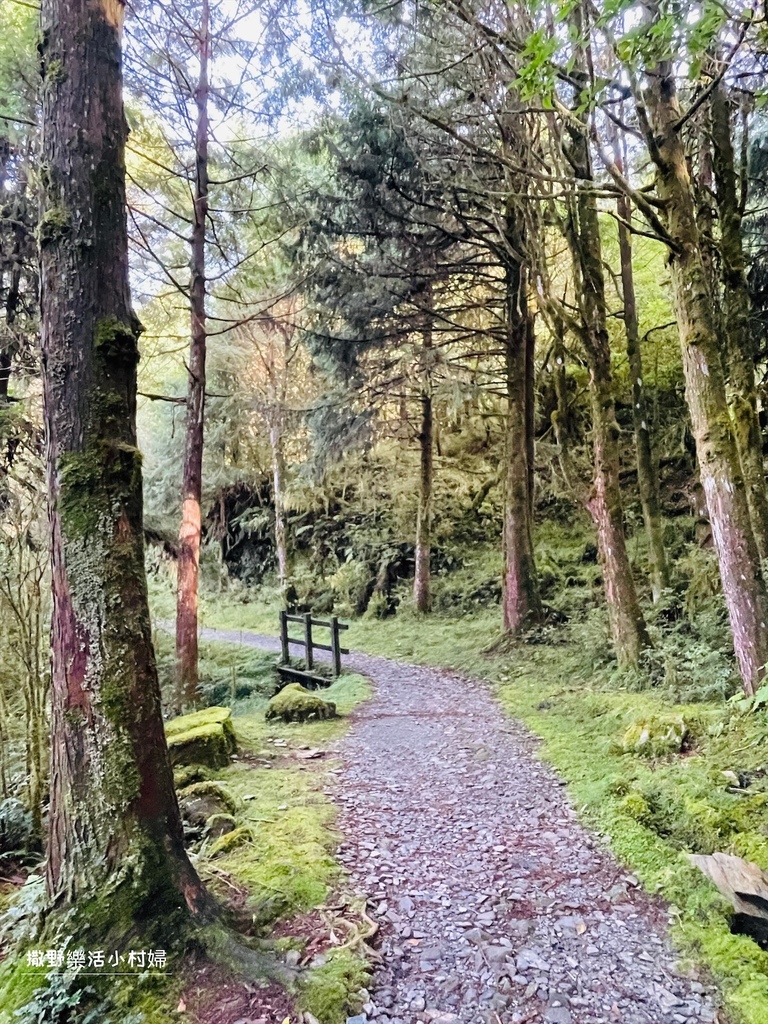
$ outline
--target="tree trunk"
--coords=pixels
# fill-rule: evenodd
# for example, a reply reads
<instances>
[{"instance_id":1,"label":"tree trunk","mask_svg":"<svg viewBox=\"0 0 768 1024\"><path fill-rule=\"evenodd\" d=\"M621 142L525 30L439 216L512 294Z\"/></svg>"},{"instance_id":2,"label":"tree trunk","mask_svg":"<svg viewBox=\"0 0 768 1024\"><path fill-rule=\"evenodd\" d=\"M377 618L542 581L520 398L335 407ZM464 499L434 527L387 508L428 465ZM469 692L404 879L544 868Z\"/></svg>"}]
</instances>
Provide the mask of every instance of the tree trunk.
<instances>
[{"instance_id":1,"label":"tree trunk","mask_svg":"<svg viewBox=\"0 0 768 1024\"><path fill-rule=\"evenodd\" d=\"M638 474L638 485L649 552L652 594L654 603L658 601L664 588L669 587L669 573L663 538L663 525L660 506L658 472L653 456L645 392L632 262L632 251L630 231L622 221L629 225L631 218L631 207L628 198L622 195L617 199L618 226L625 329L630 376L632 380L633 406L633 423Z\"/></svg>"},{"instance_id":2,"label":"tree trunk","mask_svg":"<svg viewBox=\"0 0 768 1024\"><path fill-rule=\"evenodd\" d=\"M42 11L43 136L44 204L40 225L42 289L42 357L52 549L52 761L46 886L52 904L75 904L83 913L82 932L113 934L154 923L170 938L187 909L200 913L208 906L204 891L184 851L183 834L164 734L144 570L141 461L135 427L139 324L132 312L128 281L124 150L127 128L123 113L120 37L122 4L109 0L44 0Z\"/></svg>"},{"instance_id":3,"label":"tree trunk","mask_svg":"<svg viewBox=\"0 0 768 1024\"><path fill-rule=\"evenodd\" d=\"M642 649L651 645L638 601L626 545L620 484L619 437L620 429L616 420L612 378L610 344L606 321L605 289L597 202L591 190L592 168L585 126L581 129L571 124L568 130L571 144L566 154L579 182L585 182L570 205L566 234L572 255L575 287L580 310L580 334L590 374L594 472L592 491L586 503L595 525L613 645L620 667L637 666Z\"/></svg>"},{"instance_id":4,"label":"tree trunk","mask_svg":"<svg viewBox=\"0 0 768 1024\"><path fill-rule=\"evenodd\" d=\"M755 349L751 327L751 300L747 283L741 232L742 219L731 136L731 124L727 98L722 84L713 91L710 103L712 151L720 229L720 262L723 290L723 336L721 350L725 355L729 379L729 403L751 522L757 548L761 560L768 560L768 494L766 488L761 431L758 416L755 377Z\"/></svg>"},{"instance_id":5,"label":"tree trunk","mask_svg":"<svg viewBox=\"0 0 768 1024\"><path fill-rule=\"evenodd\" d=\"M510 261L506 267L505 334L505 350L507 397L506 438L506 470L503 533L504 555L503 599L503 623L505 632L516 634L541 621L542 611L534 553L532 522L532 505L529 460L531 447L528 435L531 428L529 405L531 394L528 363L531 353L530 339L532 332L528 307L525 270L519 262Z\"/></svg>"},{"instance_id":6,"label":"tree trunk","mask_svg":"<svg viewBox=\"0 0 768 1024\"><path fill-rule=\"evenodd\" d=\"M209 200L208 163L209 122L208 118L209 12L208 0L203 0L199 38L200 58L199 78L195 98L197 110L196 143L196 177L190 283L191 335L184 459L182 483L182 521L179 538L176 637L177 678L176 683L176 701L179 708L195 704L198 699L198 604L201 533L202 470L204 443L207 326L206 321L206 232Z\"/></svg>"},{"instance_id":7,"label":"tree trunk","mask_svg":"<svg viewBox=\"0 0 768 1024\"><path fill-rule=\"evenodd\" d=\"M696 445L702 483L708 507L737 657L746 693L753 693L761 681L768 656L768 593L763 579L727 403L720 349L720 339L715 320L715 301L702 257L692 187L686 157L677 125L681 115L672 64L663 61L650 73L646 92L651 120L646 132L651 155L656 165L658 194L665 204L667 230L675 247L671 261L672 287L680 337L688 403Z\"/></svg>"},{"instance_id":8,"label":"tree trunk","mask_svg":"<svg viewBox=\"0 0 768 1024\"><path fill-rule=\"evenodd\" d=\"M275 541L278 571L278 580L281 591L286 587L289 574L289 569L286 527L284 505L284 491L285 469L280 425L273 422L270 427L270 443L272 458L273 484L273 492L275 511Z\"/></svg>"},{"instance_id":9,"label":"tree trunk","mask_svg":"<svg viewBox=\"0 0 768 1024\"><path fill-rule=\"evenodd\" d=\"M431 378L432 330L432 288L428 284L425 304L426 308L425 315L427 322L422 332L422 383L420 400L421 406L421 425L419 434L420 462L419 491L415 549L414 601L417 612L428 613L431 606L431 579L430 570L431 552L432 506L434 447L432 390Z\"/></svg>"}]
</instances>

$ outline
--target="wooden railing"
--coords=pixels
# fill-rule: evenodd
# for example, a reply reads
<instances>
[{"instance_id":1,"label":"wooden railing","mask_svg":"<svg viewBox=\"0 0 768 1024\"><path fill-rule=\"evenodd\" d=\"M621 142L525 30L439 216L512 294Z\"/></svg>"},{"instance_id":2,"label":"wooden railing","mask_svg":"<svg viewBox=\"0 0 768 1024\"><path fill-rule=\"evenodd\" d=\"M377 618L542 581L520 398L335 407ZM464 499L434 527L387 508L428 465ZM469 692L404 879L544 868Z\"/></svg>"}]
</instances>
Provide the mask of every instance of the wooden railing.
<instances>
[{"instance_id":1,"label":"wooden railing","mask_svg":"<svg viewBox=\"0 0 768 1024\"><path fill-rule=\"evenodd\" d=\"M293 615L281 610L280 615L280 633L282 661L277 670L282 676L311 680L322 685L328 681L313 671L315 663L314 651L330 652L333 676L337 678L341 673L341 656L349 653L349 649L340 646L340 632L349 628L347 624L339 622L338 617L334 616L327 620L313 618L311 614ZM305 670L294 669L290 663L290 644L304 647ZM330 644L322 643L315 640L313 634L313 627L326 628L330 630ZM299 638L289 637L289 623L300 624L303 628L303 636Z\"/></svg>"}]
</instances>

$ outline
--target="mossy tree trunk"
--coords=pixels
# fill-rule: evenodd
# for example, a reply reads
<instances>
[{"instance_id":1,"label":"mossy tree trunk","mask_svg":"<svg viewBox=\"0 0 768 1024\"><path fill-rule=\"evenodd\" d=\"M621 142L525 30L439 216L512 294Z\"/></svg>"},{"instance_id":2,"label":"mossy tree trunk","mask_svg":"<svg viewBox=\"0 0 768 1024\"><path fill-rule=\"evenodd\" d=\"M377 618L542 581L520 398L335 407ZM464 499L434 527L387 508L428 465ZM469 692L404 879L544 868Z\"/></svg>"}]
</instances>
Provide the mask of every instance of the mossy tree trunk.
<instances>
[{"instance_id":1,"label":"mossy tree trunk","mask_svg":"<svg viewBox=\"0 0 768 1024\"><path fill-rule=\"evenodd\" d=\"M528 363L532 360L532 326L527 294L527 272L521 262L509 258L505 273L505 360L507 403L505 430L505 478L503 536L504 559L503 594L503 623L505 631L514 635L541 621L542 613L533 543L531 477L530 469L532 416L529 405L532 400L531 376ZM508 231L516 251L522 251L520 227L508 216Z\"/></svg>"},{"instance_id":2,"label":"mossy tree trunk","mask_svg":"<svg viewBox=\"0 0 768 1024\"><path fill-rule=\"evenodd\" d=\"M712 155L720 230L719 254L723 291L722 350L725 354L730 386L728 395L736 444L739 454L750 518L760 560L768 560L768 504L762 446L762 436L758 417L755 375L755 347L751 323L751 301L746 276L741 230L742 214L731 133L731 120L728 99L721 83L712 93L710 104Z\"/></svg>"},{"instance_id":3,"label":"mossy tree trunk","mask_svg":"<svg viewBox=\"0 0 768 1024\"><path fill-rule=\"evenodd\" d=\"M283 449L282 409L273 409L269 432L272 465L274 506L275 512L275 543L279 585L282 591L287 586L289 574L289 565L285 508L285 461Z\"/></svg>"},{"instance_id":4,"label":"mossy tree trunk","mask_svg":"<svg viewBox=\"0 0 768 1024\"><path fill-rule=\"evenodd\" d=\"M124 150L127 128L123 112L120 34L123 5L115 0L43 0L42 12L43 211L41 221L42 357L52 552L52 750L46 886L52 905L77 905L88 928L111 933L157 922L170 938L182 915L207 910L206 895L184 851L183 835L163 728L144 570L141 461L135 427L139 324L132 311L128 280Z\"/></svg>"},{"instance_id":5,"label":"mossy tree trunk","mask_svg":"<svg viewBox=\"0 0 768 1024\"><path fill-rule=\"evenodd\" d=\"M208 163L209 117L208 113L209 89L210 10L208 0L202 0L198 41L200 58L198 82L195 97L197 113L195 149L196 167L190 284L191 338L188 369L188 388L182 487L182 520L179 539L178 562L176 637L176 703L179 708L196 704L199 697L198 650L199 566L202 528L201 515L206 375L207 318L206 309L206 235L209 201L209 172Z\"/></svg>"},{"instance_id":6,"label":"mossy tree trunk","mask_svg":"<svg viewBox=\"0 0 768 1024\"><path fill-rule=\"evenodd\" d=\"M597 204L592 187L593 175L586 128L572 122L568 131L570 144L565 151L580 185L570 206L566 233L572 256L575 289L580 312L579 332L589 369L594 471L592 491L586 503L595 525L612 637L618 662L621 667L636 666L641 652L650 642L636 592L626 545L620 483L619 439L620 429L616 420L611 364L610 342L606 322L605 288Z\"/></svg>"},{"instance_id":7,"label":"mossy tree trunk","mask_svg":"<svg viewBox=\"0 0 768 1024\"><path fill-rule=\"evenodd\" d=\"M649 416L645 390L633 272L631 235L627 225L631 222L631 204L626 196L620 195L617 201L618 228L625 331L633 400L633 429L635 441L639 491L648 546L653 601L658 602L662 592L669 584L669 571L664 543L657 465L652 450Z\"/></svg>"},{"instance_id":8,"label":"mossy tree trunk","mask_svg":"<svg viewBox=\"0 0 768 1024\"><path fill-rule=\"evenodd\" d=\"M433 348L433 299L431 282L427 282L424 296L424 313L425 323L422 330L421 373L419 449L420 457L419 489L415 548L414 603L417 611L427 613L431 606L431 540L433 508L434 436L431 359Z\"/></svg>"},{"instance_id":9,"label":"mossy tree trunk","mask_svg":"<svg viewBox=\"0 0 768 1024\"><path fill-rule=\"evenodd\" d=\"M666 226L674 249L671 259L672 288L681 344L686 391L702 481L719 562L723 591L728 609L737 659L746 693L754 692L763 676L768 654L768 594L761 570L726 394L719 331L716 321L715 300L704 259L696 219L694 195L686 153L680 136L681 114L672 62L661 62L648 73L645 95L640 101L641 120L647 102L649 116L645 128L650 154L655 164L658 195L664 203Z\"/></svg>"}]
</instances>

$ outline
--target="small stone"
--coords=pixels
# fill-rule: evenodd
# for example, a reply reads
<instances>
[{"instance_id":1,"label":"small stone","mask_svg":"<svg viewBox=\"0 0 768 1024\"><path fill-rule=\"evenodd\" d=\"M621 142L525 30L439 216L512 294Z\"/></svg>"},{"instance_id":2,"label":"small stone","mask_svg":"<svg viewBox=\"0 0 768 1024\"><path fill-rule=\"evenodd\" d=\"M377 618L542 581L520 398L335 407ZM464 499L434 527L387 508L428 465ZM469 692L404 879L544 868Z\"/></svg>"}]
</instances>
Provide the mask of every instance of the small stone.
<instances>
[{"instance_id":1,"label":"small stone","mask_svg":"<svg viewBox=\"0 0 768 1024\"><path fill-rule=\"evenodd\" d=\"M551 1006L544 1010L541 1018L549 1024L571 1024L572 1018L570 1011L566 1007L560 1006Z\"/></svg>"}]
</instances>

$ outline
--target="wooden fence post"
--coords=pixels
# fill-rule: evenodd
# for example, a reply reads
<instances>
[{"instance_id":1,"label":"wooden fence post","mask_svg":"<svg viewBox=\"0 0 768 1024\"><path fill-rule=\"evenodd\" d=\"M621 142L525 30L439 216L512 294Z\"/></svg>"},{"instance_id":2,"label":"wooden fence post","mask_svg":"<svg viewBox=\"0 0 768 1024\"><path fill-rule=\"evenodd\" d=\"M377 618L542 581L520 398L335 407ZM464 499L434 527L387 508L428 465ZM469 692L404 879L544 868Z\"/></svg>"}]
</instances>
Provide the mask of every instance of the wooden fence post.
<instances>
[{"instance_id":1,"label":"wooden fence post","mask_svg":"<svg viewBox=\"0 0 768 1024\"><path fill-rule=\"evenodd\" d=\"M312 641L312 618L311 613L305 613L304 618L305 647L306 655L306 670L311 671L314 665Z\"/></svg>"},{"instance_id":2,"label":"wooden fence post","mask_svg":"<svg viewBox=\"0 0 768 1024\"><path fill-rule=\"evenodd\" d=\"M290 662L290 656L288 640L288 634L287 611L282 609L279 614L280 624L280 634L282 654L282 663L287 666Z\"/></svg>"},{"instance_id":3,"label":"wooden fence post","mask_svg":"<svg viewBox=\"0 0 768 1024\"><path fill-rule=\"evenodd\" d=\"M341 673L341 657L339 635L339 624L337 616L331 616L331 640L333 667L334 676L338 677Z\"/></svg>"}]
</instances>

